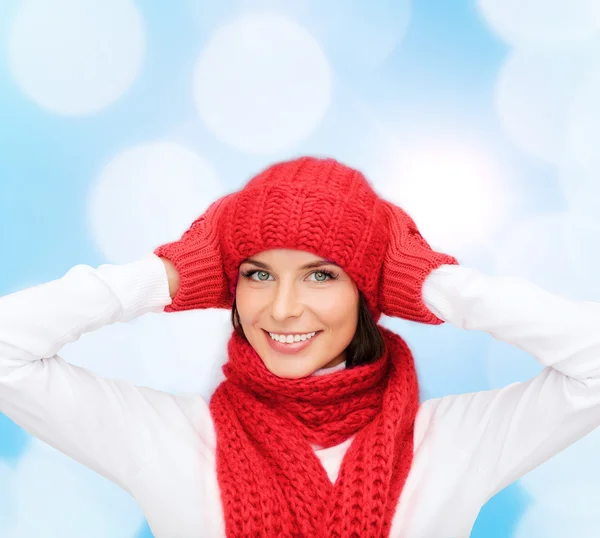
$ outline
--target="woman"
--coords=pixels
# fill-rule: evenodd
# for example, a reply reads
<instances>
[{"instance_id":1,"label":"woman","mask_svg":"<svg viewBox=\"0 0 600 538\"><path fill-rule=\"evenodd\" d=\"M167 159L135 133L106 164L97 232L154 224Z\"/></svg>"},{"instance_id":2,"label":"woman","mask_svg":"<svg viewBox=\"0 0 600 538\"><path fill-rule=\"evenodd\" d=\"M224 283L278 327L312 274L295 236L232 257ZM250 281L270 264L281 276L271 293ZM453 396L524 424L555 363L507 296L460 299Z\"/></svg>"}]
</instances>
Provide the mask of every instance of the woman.
<instances>
[{"instance_id":1,"label":"woman","mask_svg":"<svg viewBox=\"0 0 600 538\"><path fill-rule=\"evenodd\" d=\"M379 197L362 174L333 160L306 157L270 166L241 189L214 202L180 239L162 246L144 259L123 265L75 266L63 278L0 298L0 409L26 430L126 489L139 503L156 538L319 536L423 538L467 537L482 505L500 490L600 425L600 314L593 304L557 297L521 279L486 276L429 247L406 212ZM233 325L224 380L208 403L198 397L175 395L104 378L69 364L57 355L62 346L88 332L115 322L126 322L148 312L172 312L200 308L231 308ZM444 397L419 403L417 378L411 353L403 339L376 323L382 313L427 324L450 322L462 328L485 331L534 355L546 368L532 380L495 390Z\"/></svg>"}]
</instances>

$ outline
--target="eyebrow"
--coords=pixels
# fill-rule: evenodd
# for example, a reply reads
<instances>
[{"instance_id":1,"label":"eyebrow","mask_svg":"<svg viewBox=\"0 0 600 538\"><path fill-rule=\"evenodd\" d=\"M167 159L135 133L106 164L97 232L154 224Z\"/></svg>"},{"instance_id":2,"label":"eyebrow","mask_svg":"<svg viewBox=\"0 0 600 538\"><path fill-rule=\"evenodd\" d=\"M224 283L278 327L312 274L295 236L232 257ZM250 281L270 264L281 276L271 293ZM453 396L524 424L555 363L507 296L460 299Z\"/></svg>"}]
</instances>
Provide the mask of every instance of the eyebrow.
<instances>
[{"instance_id":1,"label":"eyebrow","mask_svg":"<svg viewBox=\"0 0 600 538\"><path fill-rule=\"evenodd\" d=\"M303 270L321 267L327 265L332 265L340 267L338 264L330 260L319 260L321 261L311 262L304 265L298 269ZM241 263L250 263L259 267L266 270L271 270L271 267L269 265L259 261L248 258Z\"/></svg>"}]
</instances>

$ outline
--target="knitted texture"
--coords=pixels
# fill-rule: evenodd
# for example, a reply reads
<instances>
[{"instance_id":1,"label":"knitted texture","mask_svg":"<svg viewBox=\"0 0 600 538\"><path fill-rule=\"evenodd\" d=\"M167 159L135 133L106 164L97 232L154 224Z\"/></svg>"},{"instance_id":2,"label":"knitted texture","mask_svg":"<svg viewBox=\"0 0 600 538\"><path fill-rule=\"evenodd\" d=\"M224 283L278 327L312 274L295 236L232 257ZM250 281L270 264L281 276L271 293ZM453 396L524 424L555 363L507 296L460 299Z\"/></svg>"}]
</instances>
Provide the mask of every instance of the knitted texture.
<instances>
[{"instance_id":1,"label":"knitted texture","mask_svg":"<svg viewBox=\"0 0 600 538\"><path fill-rule=\"evenodd\" d=\"M379 275L387 241L386 220L377 195L361 173L334 160L304 157L273 165L252 179L228 205L225 211L221 237L225 271L229 284L230 294L234 296L241 262L256 253L275 248L297 249L315 253L340 265L350 276L365 296L371 313L375 320L379 317L378 298Z\"/></svg>"},{"instance_id":2,"label":"knitted texture","mask_svg":"<svg viewBox=\"0 0 600 538\"><path fill-rule=\"evenodd\" d=\"M454 257L433 251L422 237L413 221L402 209L379 197L363 174L330 158L301 157L297 159L274 164L250 180L240 191L226 195L213 203L203 215L195 221L179 240L159 247L155 253L172 261L180 275L180 287L171 304L164 309L168 312L200 308L232 308L240 265L245 259L259 252L277 248L297 249L315 253L340 265L354 281L365 296L369 310L375 322L379 320L381 313L423 323L438 324L443 323L423 304L422 287L428 274L440 265L458 263Z\"/></svg>"},{"instance_id":3,"label":"knitted texture","mask_svg":"<svg viewBox=\"0 0 600 538\"><path fill-rule=\"evenodd\" d=\"M209 404L217 433L217 470L228 537L388 537L392 518L412 461L414 419L418 405L418 385L412 356L403 339L378 325L387 346L384 355L374 362L327 375L283 380L270 373L254 349L234 331L228 345L229 360L223 369L226 377ZM338 264L353 280L365 298L373 320L377 323L382 313L424 323L443 323L423 303L422 288L426 276L439 265L457 263L453 257L433 251L421 236L411 218L397 206L380 198L361 173L332 159L305 157L272 165L249 181L242 189L215 202L180 239L154 251L172 261L180 274L181 285L168 311L233 306L241 262L255 254L272 249L294 249L308 251ZM310 443L329 448L351 436L355 436L344 458L336 484L331 484Z\"/></svg>"},{"instance_id":4,"label":"knitted texture","mask_svg":"<svg viewBox=\"0 0 600 538\"><path fill-rule=\"evenodd\" d=\"M154 253L171 261L179 272L180 280L180 286L170 305L166 306L164 310L170 312L192 309L213 308L229 308L231 304L228 288L228 284L223 275L223 265L218 228L219 217L223 210L226 202L233 195L227 195L212 203L205 212L195 221L179 240L165 244L155 249Z\"/></svg>"},{"instance_id":5,"label":"knitted texture","mask_svg":"<svg viewBox=\"0 0 600 538\"><path fill-rule=\"evenodd\" d=\"M383 314L393 317L398 317L429 324L441 324L441 320L428 310L423 300L422 289L426 277L436 268L445 264L449 265L458 263L454 257L433 251L418 230L417 226L409 215L401 209L388 201L381 200L387 219L387 238L388 242L379 282L379 307Z\"/></svg>"},{"instance_id":6,"label":"knitted texture","mask_svg":"<svg viewBox=\"0 0 600 538\"><path fill-rule=\"evenodd\" d=\"M414 422L418 407L418 383L412 355L406 343L397 335L379 325L386 345L384 355L376 362L325 375L290 380L279 378L269 372L250 344L234 332L228 346L229 360L223 369L226 379L217 389L209 403L217 434L217 470L228 537L249 537L364 538L389 536L392 519L412 462ZM328 447L338 444L352 435L356 435L343 460L336 483L332 484L310 444Z\"/></svg>"}]
</instances>

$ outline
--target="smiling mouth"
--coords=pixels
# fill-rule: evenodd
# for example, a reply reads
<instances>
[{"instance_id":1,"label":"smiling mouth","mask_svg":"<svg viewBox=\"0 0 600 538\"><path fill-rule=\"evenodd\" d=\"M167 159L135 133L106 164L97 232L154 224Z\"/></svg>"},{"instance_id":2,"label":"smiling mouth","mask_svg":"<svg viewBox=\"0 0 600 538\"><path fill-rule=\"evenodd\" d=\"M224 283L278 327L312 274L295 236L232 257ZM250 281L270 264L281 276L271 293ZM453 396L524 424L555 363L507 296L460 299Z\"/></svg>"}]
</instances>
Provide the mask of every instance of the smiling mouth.
<instances>
[{"instance_id":1,"label":"smiling mouth","mask_svg":"<svg viewBox=\"0 0 600 538\"><path fill-rule=\"evenodd\" d=\"M270 336L268 332L263 329L265 336L268 340L270 347L276 351L287 354L294 353L302 350L306 348L311 345L312 341L316 339L320 334L323 330L315 331L314 330L314 334L311 338L290 343L286 343L275 340Z\"/></svg>"},{"instance_id":2,"label":"smiling mouth","mask_svg":"<svg viewBox=\"0 0 600 538\"><path fill-rule=\"evenodd\" d=\"M292 335L292 336L296 335L309 334L313 332L316 333L321 332L320 330L306 331L302 332L284 333L279 333L276 331L268 331L264 329L261 329L268 334L270 333L277 334L281 334Z\"/></svg>"},{"instance_id":3,"label":"smiling mouth","mask_svg":"<svg viewBox=\"0 0 600 538\"><path fill-rule=\"evenodd\" d=\"M314 331L299 332L293 333L288 333L286 334L291 334L292 336L299 335L315 333L314 334L313 338L321 332L322 332L322 330L318 330ZM274 331L268 331L264 329L260 329L270 338L270 334L285 334L283 333L278 333ZM307 340L300 340L299 342L306 341ZM294 343L298 343L298 342L294 342Z\"/></svg>"}]
</instances>

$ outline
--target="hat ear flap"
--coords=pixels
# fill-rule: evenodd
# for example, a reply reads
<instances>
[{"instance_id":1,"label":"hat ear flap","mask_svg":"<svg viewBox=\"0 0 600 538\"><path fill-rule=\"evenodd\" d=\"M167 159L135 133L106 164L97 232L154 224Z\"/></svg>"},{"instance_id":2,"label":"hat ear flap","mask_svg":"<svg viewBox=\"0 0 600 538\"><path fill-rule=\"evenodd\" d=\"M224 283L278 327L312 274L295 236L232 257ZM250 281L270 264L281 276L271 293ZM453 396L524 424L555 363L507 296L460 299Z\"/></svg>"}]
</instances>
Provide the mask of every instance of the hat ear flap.
<instances>
[{"instance_id":1,"label":"hat ear flap","mask_svg":"<svg viewBox=\"0 0 600 538\"><path fill-rule=\"evenodd\" d=\"M387 218L388 232L388 240L380 277L379 306L382 313L388 316L429 324L440 324L444 322L427 308L423 300L422 288L426 277L435 269L444 264L459 264L454 257L434 251L422 236L412 218L402 209L390 202L382 200Z\"/></svg>"}]
</instances>

